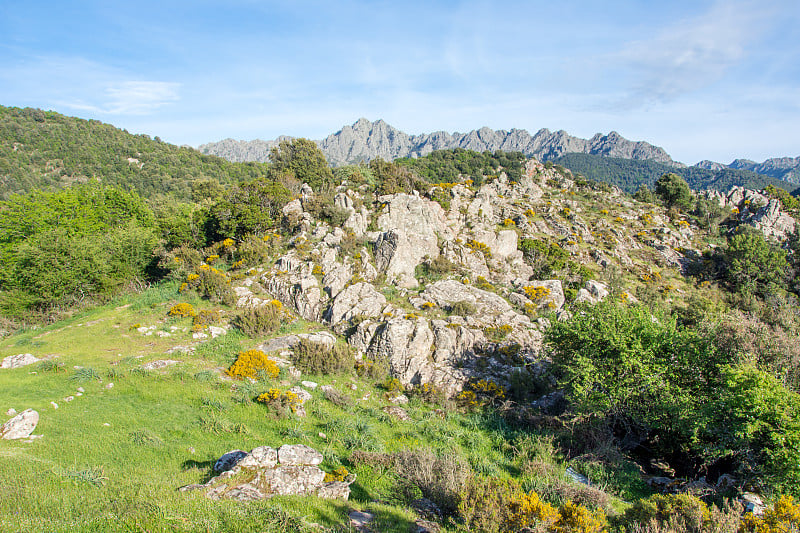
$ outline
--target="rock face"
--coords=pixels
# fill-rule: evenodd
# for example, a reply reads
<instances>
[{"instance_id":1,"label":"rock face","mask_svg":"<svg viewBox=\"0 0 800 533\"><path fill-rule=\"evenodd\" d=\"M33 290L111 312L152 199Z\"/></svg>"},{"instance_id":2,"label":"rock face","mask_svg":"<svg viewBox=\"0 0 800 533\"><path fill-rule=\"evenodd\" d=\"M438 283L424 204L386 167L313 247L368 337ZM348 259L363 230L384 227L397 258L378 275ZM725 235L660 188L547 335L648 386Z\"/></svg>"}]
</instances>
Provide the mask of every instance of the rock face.
<instances>
[{"instance_id":1,"label":"rock face","mask_svg":"<svg viewBox=\"0 0 800 533\"><path fill-rule=\"evenodd\" d=\"M378 226L384 233L380 235L375 245L376 265L379 271L385 272L389 281L397 281L399 286L410 288L418 286L413 272L426 256L434 258L439 255L439 237L448 240L453 237L447 224L446 214L439 204L416 195L398 194L380 199L386 202L383 212L378 219Z\"/></svg>"},{"instance_id":2,"label":"rock face","mask_svg":"<svg viewBox=\"0 0 800 533\"><path fill-rule=\"evenodd\" d=\"M488 150L518 151L541 160L554 159L568 153L584 153L633 159L645 159L673 165L673 161L663 149L644 142L629 141L613 131L607 135L597 134L589 140L571 136L564 131L551 132L547 129L541 129L533 135L524 129L494 130L486 127L466 133L449 133L440 131L429 134L409 135L392 127L382 120L372 121L362 118L350 126L345 126L339 131L317 142L329 162L335 166L366 161L379 157L389 161L402 157L419 157L440 149L461 148L482 152ZM249 142L226 139L220 142L203 144L197 148L203 153L220 156L235 162L253 161L268 162L270 149L289 137L282 136L273 141L254 140Z\"/></svg>"},{"instance_id":3,"label":"rock face","mask_svg":"<svg viewBox=\"0 0 800 533\"><path fill-rule=\"evenodd\" d=\"M267 499L277 495L307 495L316 494L318 497L348 499L350 490L349 485L354 481L354 477L344 481L333 481L325 482L325 473L318 466L323 460L322 454L308 446L286 444L276 450L266 446L255 448L249 453L238 450L226 453L214 464L214 470L218 475L205 484L183 486L180 491L204 490L206 497L213 500L230 499L241 501L253 501Z\"/></svg>"},{"instance_id":4,"label":"rock face","mask_svg":"<svg viewBox=\"0 0 800 533\"><path fill-rule=\"evenodd\" d=\"M350 286L340 292L336 297L325 315L326 321L334 326L358 316L374 318L379 317L387 302L385 296L377 291L370 283L362 282Z\"/></svg>"},{"instance_id":5,"label":"rock face","mask_svg":"<svg viewBox=\"0 0 800 533\"><path fill-rule=\"evenodd\" d=\"M37 426L39 419L39 415L37 411L31 409L27 409L15 416L0 427L0 438L7 440L12 440L26 438L30 436Z\"/></svg>"},{"instance_id":6,"label":"rock face","mask_svg":"<svg viewBox=\"0 0 800 533\"><path fill-rule=\"evenodd\" d=\"M37 362L41 360L28 353L5 357L0 364L0 368L5 369L11 369L23 367Z\"/></svg>"}]
</instances>

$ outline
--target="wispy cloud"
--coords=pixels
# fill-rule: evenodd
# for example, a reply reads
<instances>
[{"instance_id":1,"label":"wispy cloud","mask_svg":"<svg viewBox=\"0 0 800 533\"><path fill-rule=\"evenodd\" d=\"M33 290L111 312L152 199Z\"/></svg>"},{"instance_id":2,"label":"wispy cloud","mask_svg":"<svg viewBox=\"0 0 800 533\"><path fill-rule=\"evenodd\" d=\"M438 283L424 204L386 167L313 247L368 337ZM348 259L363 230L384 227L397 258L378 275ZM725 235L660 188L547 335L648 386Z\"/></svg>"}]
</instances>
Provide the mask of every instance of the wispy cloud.
<instances>
[{"instance_id":1,"label":"wispy cloud","mask_svg":"<svg viewBox=\"0 0 800 533\"><path fill-rule=\"evenodd\" d=\"M690 20L683 20L664 29L652 39L629 42L619 55L619 59L628 70L631 76L628 94L617 104L627 108L671 101L686 93L690 93L719 81L738 63L746 57L749 45L759 37L764 28L764 23L769 15L763 7L751 2L733 2L719 0L705 13Z\"/></svg>"},{"instance_id":2,"label":"wispy cloud","mask_svg":"<svg viewBox=\"0 0 800 533\"><path fill-rule=\"evenodd\" d=\"M179 100L180 83L152 81L125 81L123 82L114 82L106 86L103 95L99 95L95 98L100 101L93 103L88 103L84 100L64 101L62 105L74 109L99 113L107 115L146 115L151 114L164 106Z\"/></svg>"}]
</instances>

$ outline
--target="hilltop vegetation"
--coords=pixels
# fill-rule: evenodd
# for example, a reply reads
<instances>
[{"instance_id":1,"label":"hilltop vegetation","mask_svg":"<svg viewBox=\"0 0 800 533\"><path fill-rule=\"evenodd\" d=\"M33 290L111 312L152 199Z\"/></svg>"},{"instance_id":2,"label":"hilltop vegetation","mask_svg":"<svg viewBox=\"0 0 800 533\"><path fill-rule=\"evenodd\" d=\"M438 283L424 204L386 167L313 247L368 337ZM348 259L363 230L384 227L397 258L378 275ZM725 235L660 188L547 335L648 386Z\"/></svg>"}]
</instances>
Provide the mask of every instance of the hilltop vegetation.
<instances>
[{"instance_id":1,"label":"hilltop vegetation","mask_svg":"<svg viewBox=\"0 0 800 533\"><path fill-rule=\"evenodd\" d=\"M184 200L192 198L192 183L207 180L228 184L266 176L266 167L261 164L233 164L218 157L203 155L191 148L175 146L145 135L135 135L95 120L86 120L65 116L55 112L29 108L21 109L0 106L0 199L8 199L11 194L22 194L35 189L54 189L76 182L101 179L104 184L132 190L147 198L168 194Z\"/></svg>"},{"instance_id":2,"label":"hilltop vegetation","mask_svg":"<svg viewBox=\"0 0 800 533\"><path fill-rule=\"evenodd\" d=\"M653 187L657 179L666 173L676 173L686 180L691 188L697 190L710 189L724 192L735 186L759 191L769 185L794 191L797 185L749 171L727 168L719 170L712 170L696 167L676 167L649 160L636 160L587 154L569 153L551 161L555 164L560 165L586 178L611 184L630 194L634 193L642 186Z\"/></svg>"},{"instance_id":3,"label":"hilltop vegetation","mask_svg":"<svg viewBox=\"0 0 800 533\"><path fill-rule=\"evenodd\" d=\"M300 531L320 525L341 531L351 509L371 511L375 531L405 531L423 525L447 531L637 532L646 531L774 531L799 526L800 448L800 290L795 198L780 189L696 195L680 175L664 173L632 197L609 185L514 154L446 150L418 159L330 168L313 142L298 138L275 146L272 164L219 166L234 173L178 180L187 186L152 191L101 180L9 195L0 205L0 298L8 332L0 341L0 358L30 353L36 366L0 370L0 408L39 410L41 440L0 442L0 526L23 531ZM267 501L211 501L197 487L213 478L212 465L224 452L303 442L324 453L323 470L336 480L350 479L350 501L283 495ZM743 515L738 498L756 491L770 503L765 516ZM237 474L229 483L245 483L248 476ZM193 484L199 493L175 490Z\"/></svg>"}]
</instances>

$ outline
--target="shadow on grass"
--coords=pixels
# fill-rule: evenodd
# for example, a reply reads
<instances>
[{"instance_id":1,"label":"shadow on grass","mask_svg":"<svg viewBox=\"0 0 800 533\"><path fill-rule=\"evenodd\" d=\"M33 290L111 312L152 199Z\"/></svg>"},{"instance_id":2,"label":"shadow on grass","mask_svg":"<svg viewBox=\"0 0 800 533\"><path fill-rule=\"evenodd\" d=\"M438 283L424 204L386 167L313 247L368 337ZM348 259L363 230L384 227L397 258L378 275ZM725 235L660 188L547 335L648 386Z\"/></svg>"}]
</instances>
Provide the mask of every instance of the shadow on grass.
<instances>
[{"instance_id":1,"label":"shadow on grass","mask_svg":"<svg viewBox=\"0 0 800 533\"><path fill-rule=\"evenodd\" d=\"M184 471L191 470L197 470L206 471L200 483L203 484L208 482L215 476L212 468L215 461L213 460L202 461L192 460L187 460L182 463L182 468Z\"/></svg>"}]
</instances>

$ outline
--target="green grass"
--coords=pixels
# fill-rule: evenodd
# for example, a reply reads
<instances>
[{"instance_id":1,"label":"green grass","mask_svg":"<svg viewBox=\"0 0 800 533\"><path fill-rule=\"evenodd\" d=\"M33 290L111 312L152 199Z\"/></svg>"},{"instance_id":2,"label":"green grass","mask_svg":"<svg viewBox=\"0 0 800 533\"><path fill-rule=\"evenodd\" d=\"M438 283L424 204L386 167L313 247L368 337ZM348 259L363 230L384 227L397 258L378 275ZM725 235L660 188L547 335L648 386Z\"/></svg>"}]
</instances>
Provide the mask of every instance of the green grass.
<instances>
[{"instance_id":1,"label":"green grass","mask_svg":"<svg viewBox=\"0 0 800 533\"><path fill-rule=\"evenodd\" d=\"M498 414L447 412L443 417L433 412L434 407L414 398L406 408L413 420L401 422L383 412L383 389L375 383L353 376L302 376L322 384L331 384L354 400L353 406L341 408L324 399L318 388L307 406L308 417L277 419L252 398L271 387L287 388L285 374L273 381L251 383L224 381L219 372L234 360L238 351L255 347L264 339L250 339L236 332L199 344L191 338L190 320L165 316L170 306L179 301L191 301L196 308L208 307L202 300L186 300L167 284L87 311L56 324L24 331L0 341L0 358L26 351L55 363L0 371L0 410L35 408L41 417L35 433L45 436L30 443L0 440L0 531L301 531L309 522L331 527L347 523L346 514L351 509L368 510L376 515L376 527L382 531L406 532L415 519L407 504L414 491L399 482L396 475L382 467L353 463L348 459L354 450L389 453L406 450L426 450L460 455L480 475L533 479L523 463L527 456L508 443L520 437ZM198 493L177 492L182 485L208 481L213 462L226 451L287 443L305 443L324 453L323 469L330 471L342 465L358 475L349 502L326 501L311 497L282 497L259 503L211 502ZM169 325L189 329L174 331L169 337L147 336L130 327L137 324L170 330ZM142 371L142 363L164 357L182 360L181 364L154 371ZM547 453L537 452L553 472L564 474L563 459L546 447ZM163 355L171 346L195 344L194 353ZM631 493L610 473L607 481L623 498ZM62 399L76 395L79 386L86 392L69 403ZM367 392L371 392L370 400L359 400ZM296 332L303 324L286 328ZM457 529L452 523L445 531Z\"/></svg>"}]
</instances>

